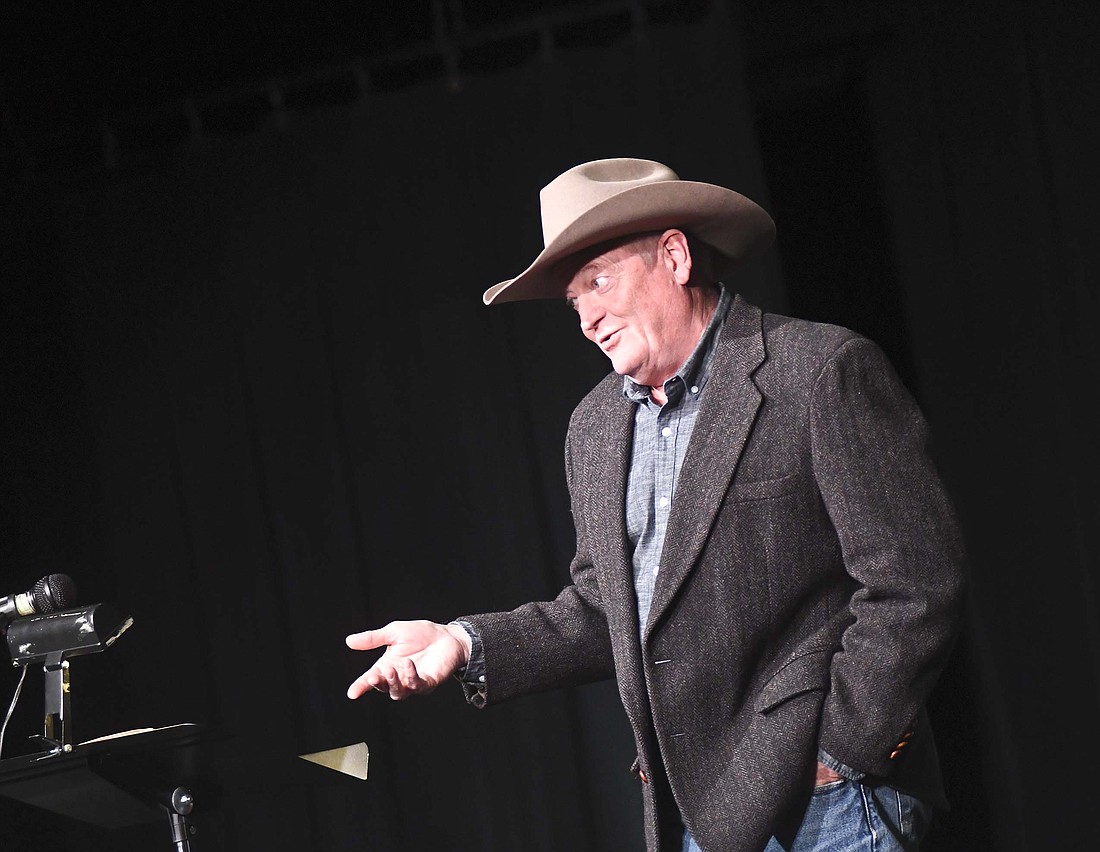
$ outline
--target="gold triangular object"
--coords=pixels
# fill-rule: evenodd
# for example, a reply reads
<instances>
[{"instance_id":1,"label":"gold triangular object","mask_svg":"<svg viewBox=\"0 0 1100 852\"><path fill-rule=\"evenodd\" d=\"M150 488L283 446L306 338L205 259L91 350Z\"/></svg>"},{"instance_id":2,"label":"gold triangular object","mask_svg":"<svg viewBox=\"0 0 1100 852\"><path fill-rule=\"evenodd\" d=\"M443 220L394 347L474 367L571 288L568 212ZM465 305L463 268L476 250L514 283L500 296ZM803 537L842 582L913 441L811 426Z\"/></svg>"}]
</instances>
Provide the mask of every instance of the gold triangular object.
<instances>
[{"instance_id":1,"label":"gold triangular object","mask_svg":"<svg viewBox=\"0 0 1100 852\"><path fill-rule=\"evenodd\" d=\"M299 756L303 759L361 780L366 780L368 772L369 749L366 743L358 743L347 746Z\"/></svg>"}]
</instances>

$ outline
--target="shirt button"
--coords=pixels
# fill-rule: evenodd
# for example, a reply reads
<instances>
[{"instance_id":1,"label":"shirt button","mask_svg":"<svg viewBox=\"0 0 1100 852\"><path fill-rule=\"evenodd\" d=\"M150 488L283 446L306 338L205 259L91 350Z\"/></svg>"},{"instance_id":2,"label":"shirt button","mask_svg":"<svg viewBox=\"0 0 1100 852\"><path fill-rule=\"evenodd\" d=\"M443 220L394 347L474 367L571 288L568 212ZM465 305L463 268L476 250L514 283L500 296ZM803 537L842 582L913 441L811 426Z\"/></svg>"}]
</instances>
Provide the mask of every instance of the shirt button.
<instances>
[{"instance_id":1,"label":"shirt button","mask_svg":"<svg viewBox=\"0 0 1100 852\"><path fill-rule=\"evenodd\" d=\"M672 432L671 428L666 426L662 430L661 435L667 438L671 436Z\"/></svg>"},{"instance_id":2,"label":"shirt button","mask_svg":"<svg viewBox=\"0 0 1100 852\"><path fill-rule=\"evenodd\" d=\"M696 394L699 392L699 388L697 385L693 385L690 389L691 394Z\"/></svg>"},{"instance_id":3,"label":"shirt button","mask_svg":"<svg viewBox=\"0 0 1100 852\"><path fill-rule=\"evenodd\" d=\"M486 680L486 676L482 675L478 677L479 682L484 683Z\"/></svg>"},{"instance_id":4,"label":"shirt button","mask_svg":"<svg viewBox=\"0 0 1100 852\"><path fill-rule=\"evenodd\" d=\"M667 497L661 497L659 501L659 505L662 507L666 507L667 506L669 501Z\"/></svg>"}]
</instances>

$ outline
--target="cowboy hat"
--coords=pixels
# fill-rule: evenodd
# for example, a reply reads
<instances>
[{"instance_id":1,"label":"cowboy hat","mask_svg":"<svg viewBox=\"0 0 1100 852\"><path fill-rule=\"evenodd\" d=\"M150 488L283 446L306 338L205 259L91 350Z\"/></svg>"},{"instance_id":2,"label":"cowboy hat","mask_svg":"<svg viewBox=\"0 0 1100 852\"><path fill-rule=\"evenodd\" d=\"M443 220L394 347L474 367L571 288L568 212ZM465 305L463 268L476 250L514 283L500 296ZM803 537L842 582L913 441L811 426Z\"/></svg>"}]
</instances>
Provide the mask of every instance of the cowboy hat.
<instances>
[{"instance_id":1,"label":"cowboy hat","mask_svg":"<svg viewBox=\"0 0 1100 852\"><path fill-rule=\"evenodd\" d=\"M735 191L711 184L681 180L671 168L650 160L619 158L592 161L573 167L546 185L539 194L545 247L527 269L514 278L496 284L484 293L484 304L561 296L564 284L551 274L554 265L572 254L605 241L634 234L675 227L683 229L717 250L716 273L727 274L748 256L770 245L776 231L773 220L760 206Z\"/></svg>"}]
</instances>

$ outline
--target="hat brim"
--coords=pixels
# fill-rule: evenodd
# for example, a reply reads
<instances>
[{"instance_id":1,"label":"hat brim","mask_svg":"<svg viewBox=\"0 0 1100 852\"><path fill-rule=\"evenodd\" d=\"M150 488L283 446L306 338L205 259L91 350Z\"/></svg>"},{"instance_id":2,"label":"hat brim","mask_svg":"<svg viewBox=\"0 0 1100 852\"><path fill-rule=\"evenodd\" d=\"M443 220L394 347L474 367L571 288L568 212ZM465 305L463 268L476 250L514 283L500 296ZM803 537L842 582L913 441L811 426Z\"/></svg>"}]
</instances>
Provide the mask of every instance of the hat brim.
<instances>
[{"instance_id":1,"label":"hat brim","mask_svg":"<svg viewBox=\"0 0 1100 852\"><path fill-rule=\"evenodd\" d=\"M747 258L767 247L774 240L775 228L773 220L759 205L737 192L711 184L676 180L638 186L613 196L592 207L563 230L523 272L486 290L482 298L486 305L511 301L562 297L566 283L552 273L555 265L577 252L606 241L636 233L674 228L681 228L716 249L719 255L716 271L726 275Z\"/></svg>"}]
</instances>

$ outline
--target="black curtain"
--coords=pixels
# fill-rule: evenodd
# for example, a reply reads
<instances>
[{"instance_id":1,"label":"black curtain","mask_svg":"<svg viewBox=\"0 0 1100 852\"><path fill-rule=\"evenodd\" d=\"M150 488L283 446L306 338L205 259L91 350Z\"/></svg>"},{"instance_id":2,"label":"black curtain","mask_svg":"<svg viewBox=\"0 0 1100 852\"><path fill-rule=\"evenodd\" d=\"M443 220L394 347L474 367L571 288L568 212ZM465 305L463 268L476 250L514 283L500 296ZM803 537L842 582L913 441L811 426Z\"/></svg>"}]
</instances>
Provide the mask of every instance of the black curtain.
<instances>
[{"instance_id":1,"label":"black curtain","mask_svg":"<svg viewBox=\"0 0 1100 852\"><path fill-rule=\"evenodd\" d=\"M15 586L53 569L73 574L85 599L110 600L131 611L136 625L107 653L75 662L72 671L77 737L192 720L293 755L365 740L372 750L370 781L358 787L236 789L203 848L400 849L618 849L641 844L640 794L628 770L635 754L613 684L531 698L486 714L467 709L454 685L418 702L348 701L343 692L370 660L343 647L345 634L399 618L448 618L554 596L567 579L572 534L560 452L571 407L608 370L603 356L586 345L563 303L484 308L481 290L520 271L540 249L537 189L569 165L603 156L645 156L675 164L689 177L730 185L767 202L733 27L718 13L704 22L576 46L482 77L373 95L364 103L292 114L255 132L34 188L9 213L5 231L32 248L14 270L29 370L15 376L17 431L5 576ZM32 677L12 729L32 733L41 694ZM778 279L773 258L746 272L745 284L767 295ZM103 832L91 841L116 850L119 836Z\"/></svg>"},{"instance_id":2,"label":"black curtain","mask_svg":"<svg viewBox=\"0 0 1100 852\"><path fill-rule=\"evenodd\" d=\"M262 783L226 791L225 808L195 815L204 849L639 849L641 794L626 770L635 754L612 683L531 697L481 713L466 708L455 686L417 702L347 701L343 691L369 660L344 649L343 635L396 618L447 618L553 596L565 581L572 539L560 453L570 409L608 367L562 306L545 303L482 307L482 289L521 270L539 250L537 189L565 168L595 157L629 155L663 160L688 177L738 188L776 214L778 247L733 283L762 306L852 326L885 345L932 421L935 454L958 505L972 555L971 604L964 636L933 704L953 804L928 848L1010 850L1081 847L1092 807L1088 792L1053 783L1069 765L1093 764L1089 728L1100 704L1095 577L1097 384L1095 203L1096 63L1087 38L1096 13L1027 4L909 2L836 40L807 13L786 30L769 4L717 5L696 24L660 25L559 47L504 68L372 95L360 103L286 112L247 132L124 159L116 168L9 181L1 205L5 375L0 592L17 591L51 570L73 574L84 600L110 600L133 614L136 625L107 652L72 664L77 739L191 719L237 736L259 751L295 754L365 740L372 750L370 781L302 789ZM167 841L164 825L97 832L0 800L5 831L47 848L136 849ZM39 727L41 676L32 672L9 731L5 752ZM5 701L16 683L12 671L0 680Z\"/></svg>"}]
</instances>

